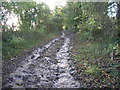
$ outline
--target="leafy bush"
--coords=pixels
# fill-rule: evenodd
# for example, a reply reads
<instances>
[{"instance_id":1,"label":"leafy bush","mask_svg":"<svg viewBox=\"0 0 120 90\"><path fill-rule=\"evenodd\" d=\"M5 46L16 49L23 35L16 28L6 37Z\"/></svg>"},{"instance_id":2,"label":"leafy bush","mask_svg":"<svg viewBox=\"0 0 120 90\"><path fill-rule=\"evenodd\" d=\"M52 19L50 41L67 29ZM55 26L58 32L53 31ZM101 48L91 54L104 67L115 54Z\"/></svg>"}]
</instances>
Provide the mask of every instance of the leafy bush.
<instances>
[{"instance_id":1,"label":"leafy bush","mask_svg":"<svg viewBox=\"0 0 120 90\"><path fill-rule=\"evenodd\" d=\"M25 40L23 38L19 37L13 36L11 41L10 42L11 45L19 45L25 42Z\"/></svg>"}]
</instances>

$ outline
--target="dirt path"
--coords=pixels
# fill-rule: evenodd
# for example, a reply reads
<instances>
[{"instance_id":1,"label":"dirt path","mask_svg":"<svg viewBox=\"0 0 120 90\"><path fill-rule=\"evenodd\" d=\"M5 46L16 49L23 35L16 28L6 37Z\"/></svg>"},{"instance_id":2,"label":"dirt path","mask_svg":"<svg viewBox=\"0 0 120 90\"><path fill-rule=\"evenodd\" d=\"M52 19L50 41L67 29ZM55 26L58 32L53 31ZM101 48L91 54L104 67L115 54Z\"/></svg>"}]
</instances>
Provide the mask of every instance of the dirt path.
<instances>
[{"instance_id":1,"label":"dirt path","mask_svg":"<svg viewBox=\"0 0 120 90\"><path fill-rule=\"evenodd\" d=\"M32 52L30 56L29 56L22 62L20 67L19 67L12 73L10 75L7 81L6 85L4 85L5 89L6 87L17 88L76 88L80 86L79 82L75 80L71 73L75 70L74 67L71 62L70 57L70 52L69 52L71 48L71 44L70 37L66 35L64 34L66 33L62 33L62 36L51 41L45 45L41 48L39 48L33 52Z\"/></svg>"}]
</instances>

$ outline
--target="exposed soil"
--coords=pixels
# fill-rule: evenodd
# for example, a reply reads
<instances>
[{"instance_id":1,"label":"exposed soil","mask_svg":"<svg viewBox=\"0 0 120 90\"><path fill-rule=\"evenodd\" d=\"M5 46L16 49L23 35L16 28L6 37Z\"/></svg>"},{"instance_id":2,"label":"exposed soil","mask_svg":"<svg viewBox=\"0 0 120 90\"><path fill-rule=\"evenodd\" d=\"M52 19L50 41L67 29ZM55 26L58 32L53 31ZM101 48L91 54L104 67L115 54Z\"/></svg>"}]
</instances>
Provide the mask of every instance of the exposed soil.
<instances>
[{"instance_id":1,"label":"exposed soil","mask_svg":"<svg viewBox=\"0 0 120 90\"><path fill-rule=\"evenodd\" d=\"M16 61L16 59L11 59L11 62L18 63L20 63L16 65L12 64L13 65L7 65L9 66L9 70L3 69L6 71L3 71L3 77L4 81L3 84L3 88L76 88L80 87L80 83L76 80L75 81L75 77L73 77L73 73L75 73L75 68L72 63L71 58L71 41L72 35L69 35L71 34L67 32L63 32L62 35L62 36L52 40L45 44L40 47L36 47L36 49L31 52L31 51L26 54L18 60L18 57ZM11 74L6 74L8 72ZM2 67L5 68L6 66ZM4 76L5 75L7 76Z\"/></svg>"},{"instance_id":2,"label":"exposed soil","mask_svg":"<svg viewBox=\"0 0 120 90\"><path fill-rule=\"evenodd\" d=\"M44 46L44 45L48 43L51 39L47 40L46 40L41 44L39 44L29 49L23 51L23 52L16 56L10 59L2 60L2 79L3 85L6 81L6 80L10 73L11 73L17 69L21 64L21 62L25 60L25 58L27 58L33 51L38 50L36 49Z\"/></svg>"}]
</instances>

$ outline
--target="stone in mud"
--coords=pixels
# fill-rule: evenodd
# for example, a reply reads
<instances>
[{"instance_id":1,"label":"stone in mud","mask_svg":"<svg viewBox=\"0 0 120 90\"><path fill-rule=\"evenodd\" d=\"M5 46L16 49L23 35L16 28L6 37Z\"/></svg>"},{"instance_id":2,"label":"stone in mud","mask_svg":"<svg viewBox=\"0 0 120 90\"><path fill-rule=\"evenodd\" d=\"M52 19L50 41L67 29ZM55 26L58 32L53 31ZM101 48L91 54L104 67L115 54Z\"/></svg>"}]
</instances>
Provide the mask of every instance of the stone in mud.
<instances>
[{"instance_id":1,"label":"stone in mud","mask_svg":"<svg viewBox=\"0 0 120 90\"><path fill-rule=\"evenodd\" d=\"M21 75L13 75L17 78L23 78L23 76Z\"/></svg>"},{"instance_id":2,"label":"stone in mud","mask_svg":"<svg viewBox=\"0 0 120 90\"><path fill-rule=\"evenodd\" d=\"M13 77L9 77L8 82L14 82L14 81Z\"/></svg>"},{"instance_id":3,"label":"stone in mud","mask_svg":"<svg viewBox=\"0 0 120 90\"><path fill-rule=\"evenodd\" d=\"M32 59L36 56L34 55L32 55L31 58Z\"/></svg>"},{"instance_id":4,"label":"stone in mud","mask_svg":"<svg viewBox=\"0 0 120 90\"><path fill-rule=\"evenodd\" d=\"M74 70L69 72L71 73L69 74L73 74L76 73Z\"/></svg>"}]
</instances>

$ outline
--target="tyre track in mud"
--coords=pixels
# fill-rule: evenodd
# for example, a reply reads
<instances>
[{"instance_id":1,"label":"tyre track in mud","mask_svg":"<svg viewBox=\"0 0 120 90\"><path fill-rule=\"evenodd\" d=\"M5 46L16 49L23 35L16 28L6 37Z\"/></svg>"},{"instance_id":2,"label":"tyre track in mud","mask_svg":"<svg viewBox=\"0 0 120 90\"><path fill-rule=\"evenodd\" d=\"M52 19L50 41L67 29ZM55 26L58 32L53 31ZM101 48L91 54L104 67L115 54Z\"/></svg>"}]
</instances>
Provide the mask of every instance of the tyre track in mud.
<instances>
[{"instance_id":1,"label":"tyre track in mud","mask_svg":"<svg viewBox=\"0 0 120 90\"><path fill-rule=\"evenodd\" d=\"M21 66L17 68L14 72L10 74L8 80L7 78L7 83L2 87L5 88L78 88L80 85L80 83L74 79L74 78L71 74L71 72L75 70L73 65L71 63L70 56L70 52L69 50L71 49L70 42L71 44L69 36L66 36L65 33L62 33L62 36L51 41L45 45L41 48L36 49L36 50L29 55L21 64Z\"/></svg>"}]
</instances>

